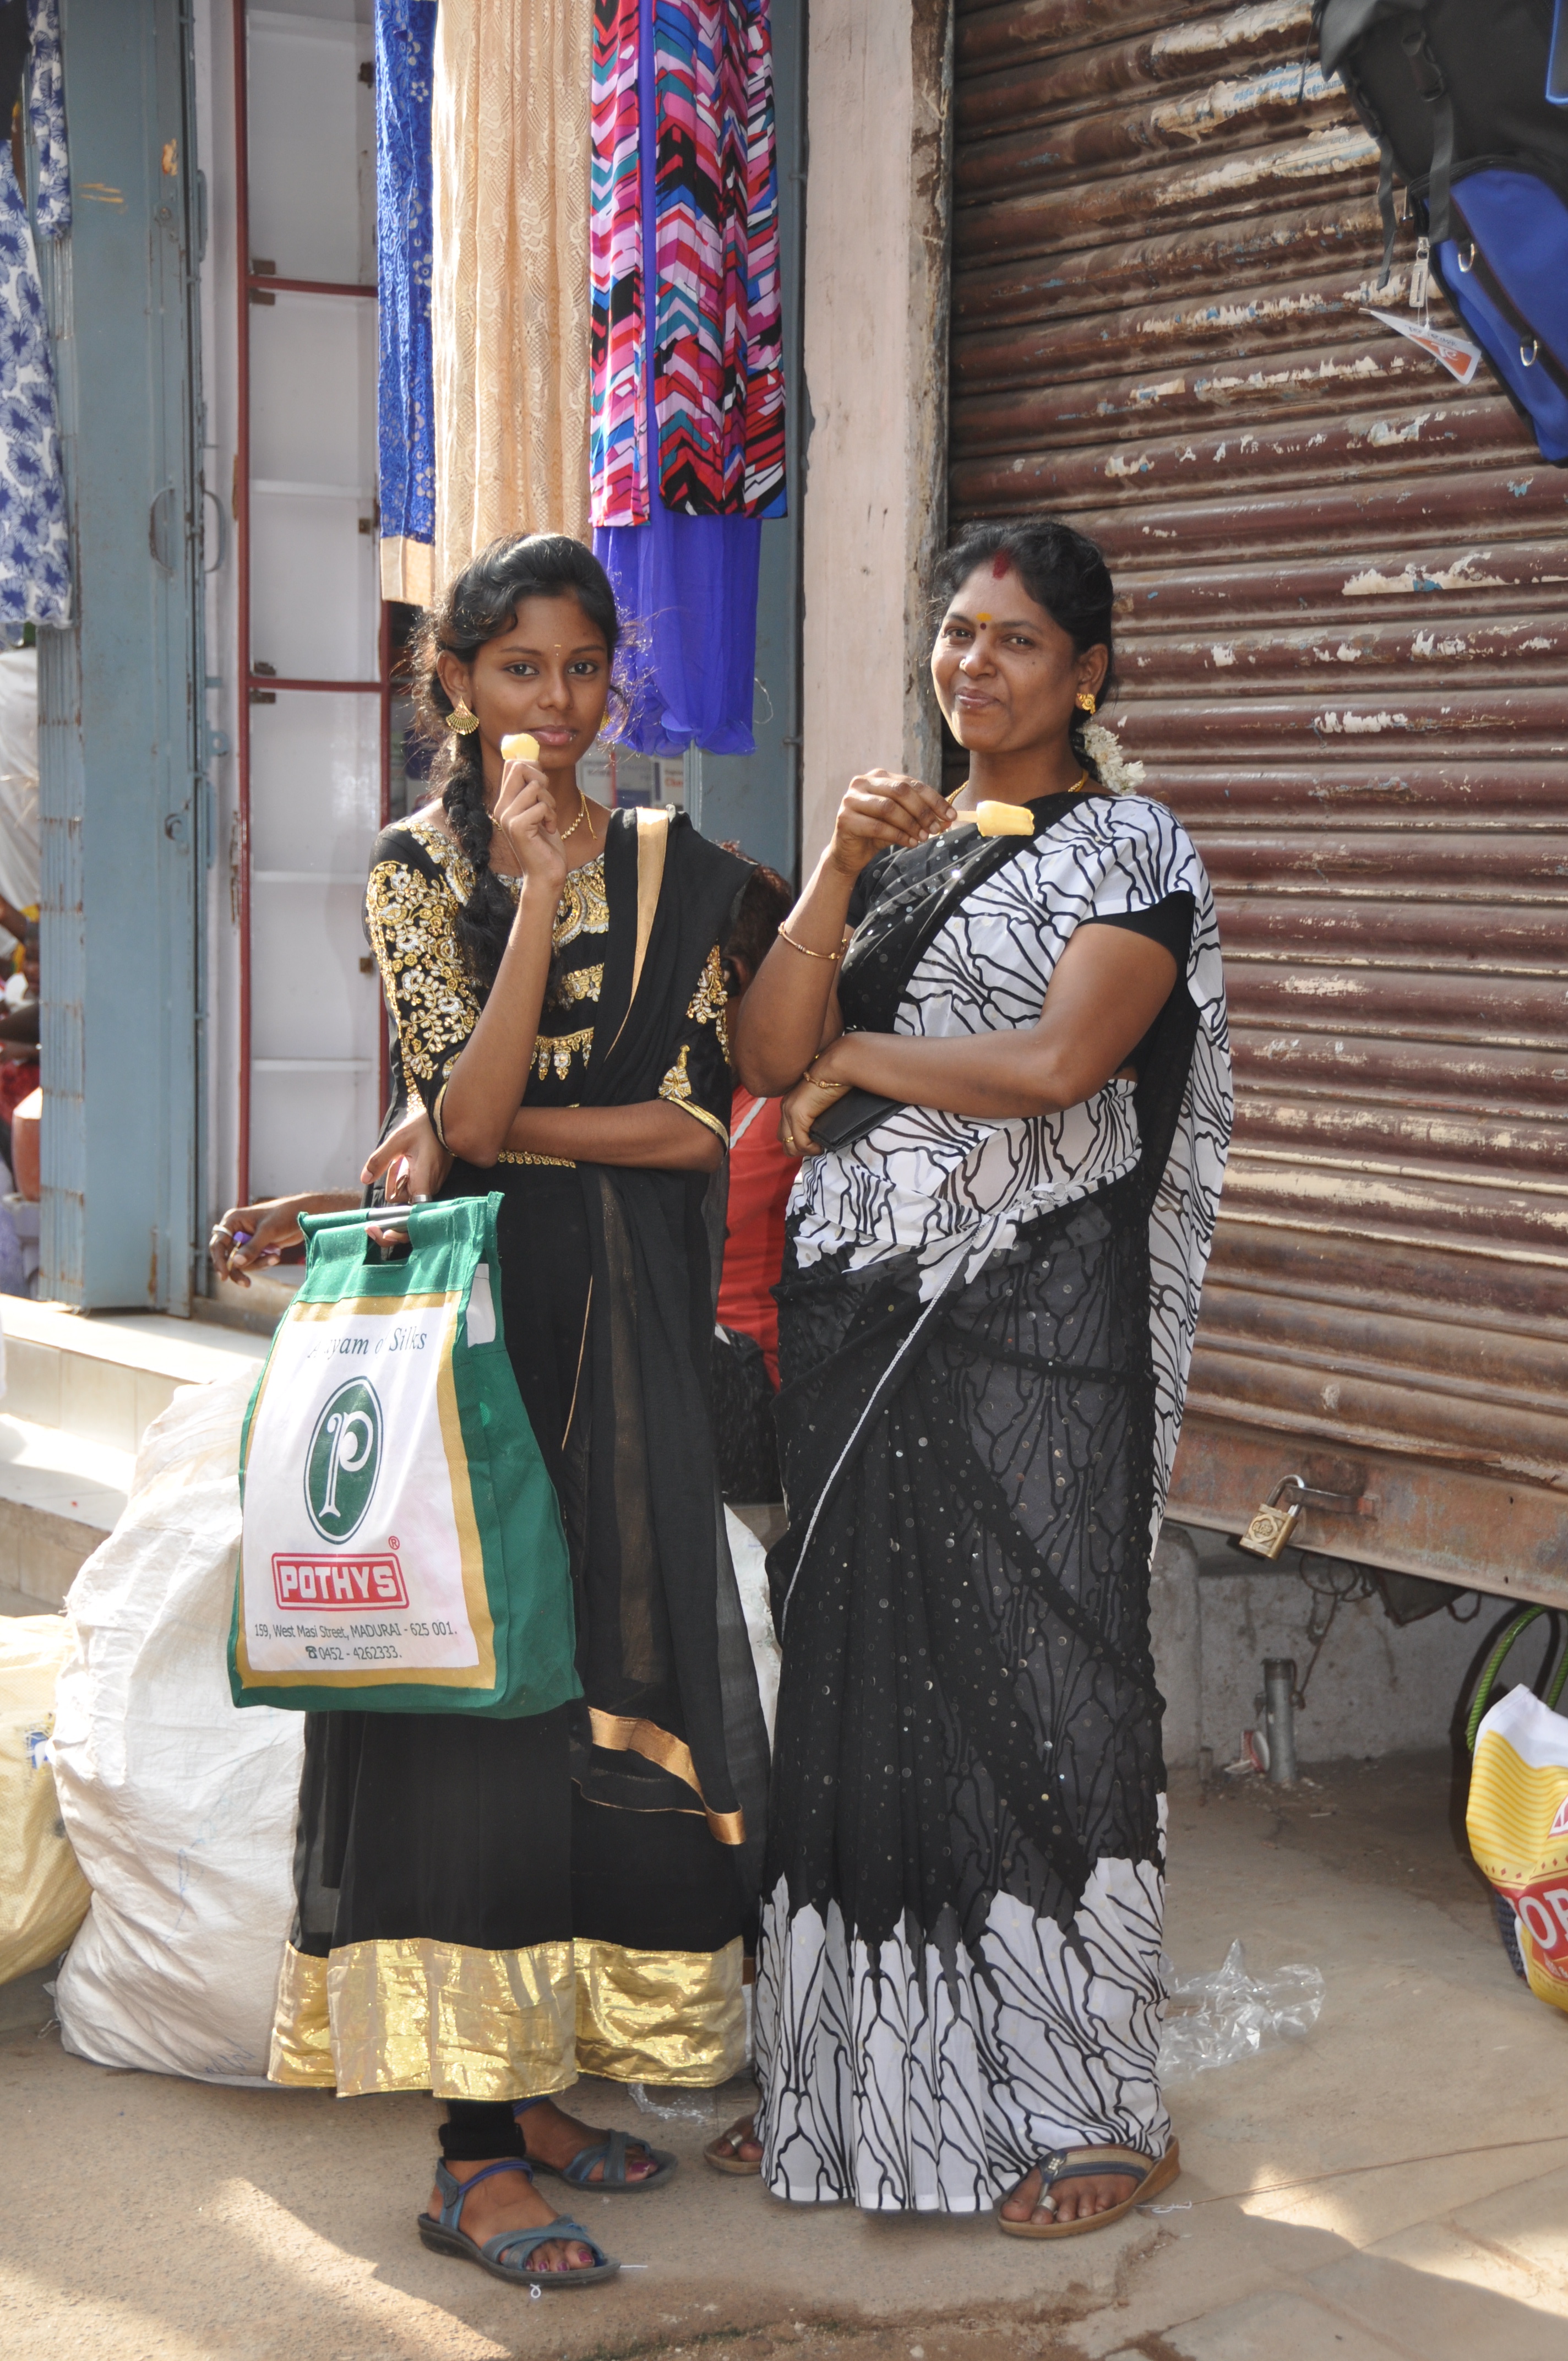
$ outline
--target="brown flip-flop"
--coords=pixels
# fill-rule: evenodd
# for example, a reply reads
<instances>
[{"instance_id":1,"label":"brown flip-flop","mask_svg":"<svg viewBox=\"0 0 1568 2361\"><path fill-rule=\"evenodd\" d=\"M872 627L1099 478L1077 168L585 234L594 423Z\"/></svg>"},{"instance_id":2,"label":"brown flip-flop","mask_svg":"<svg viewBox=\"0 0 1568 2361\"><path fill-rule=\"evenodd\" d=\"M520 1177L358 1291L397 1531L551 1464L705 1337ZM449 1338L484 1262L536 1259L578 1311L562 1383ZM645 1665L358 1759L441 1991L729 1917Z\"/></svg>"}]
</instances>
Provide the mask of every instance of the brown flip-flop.
<instances>
[{"instance_id":1,"label":"brown flip-flop","mask_svg":"<svg viewBox=\"0 0 1568 2361\"><path fill-rule=\"evenodd\" d=\"M735 2153L742 2137L755 2137L754 2128L749 2135L745 2130L746 2118L742 2120L703 2149L704 2161L715 2171L735 2177L757 2177L762 2169L761 2159L744 2159Z\"/></svg>"},{"instance_id":2,"label":"brown flip-flop","mask_svg":"<svg viewBox=\"0 0 1568 2361\"><path fill-rule=\"evenodd\" d=\"M1179 2145L1175 2138L1158 2160L1129 2148L1113 2145L1048 2151L1038 2162L1041 2184L1036 2211L1059 2181L1123 2173L1138 2175L1134 2191L1123 2202L1102 2212L1060 2222L1012 2221L998 2214L998 2225L1004 2235L1035 2240L1067 2237L1110 2226L1176 2180L1180 2169Z\"/></svg>"}]
</instances>

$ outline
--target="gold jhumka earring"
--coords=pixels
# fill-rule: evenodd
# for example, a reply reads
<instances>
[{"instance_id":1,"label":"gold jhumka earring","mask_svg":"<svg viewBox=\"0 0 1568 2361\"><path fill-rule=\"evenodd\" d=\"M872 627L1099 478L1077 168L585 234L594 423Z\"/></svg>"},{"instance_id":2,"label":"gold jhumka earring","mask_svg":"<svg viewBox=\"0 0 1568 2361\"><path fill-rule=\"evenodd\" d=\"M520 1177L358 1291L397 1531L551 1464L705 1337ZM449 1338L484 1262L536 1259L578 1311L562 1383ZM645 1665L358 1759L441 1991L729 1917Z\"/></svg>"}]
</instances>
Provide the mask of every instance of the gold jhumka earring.
<instances>
[{"instance_id":1,"label":"gold jhumka earring","mask_svg":"<svg viewBox=\"0 0 1568 2361\"><path fill-rule=\"evenodd\" d=\"M477 716L468 708L466 704L459 702L445 718L445 726L448 730L456 734L469 735L479 727Z\"/></svg>"}]
</instances>

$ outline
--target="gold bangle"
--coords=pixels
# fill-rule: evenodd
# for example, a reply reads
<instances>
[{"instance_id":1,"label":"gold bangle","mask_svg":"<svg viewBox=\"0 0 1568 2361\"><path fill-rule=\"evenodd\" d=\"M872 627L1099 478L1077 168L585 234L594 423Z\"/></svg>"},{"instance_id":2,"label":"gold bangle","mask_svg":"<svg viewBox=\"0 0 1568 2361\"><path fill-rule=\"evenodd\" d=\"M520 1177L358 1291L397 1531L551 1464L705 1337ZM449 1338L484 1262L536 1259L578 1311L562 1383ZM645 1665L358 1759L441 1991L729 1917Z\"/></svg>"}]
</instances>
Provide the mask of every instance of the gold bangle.
<instances>
[{"instance_id":1,"label":"gold bangle","mask_svg":"<svg viewBox=\"0 0 1568 2361\"><path fill-rule=\"evenodd\" d=\"M842 956L842 948L831 953L817 950L797 940L782 922L777 928L778 936L802 955L837 964Z\"/></svg>"}]
</instances>

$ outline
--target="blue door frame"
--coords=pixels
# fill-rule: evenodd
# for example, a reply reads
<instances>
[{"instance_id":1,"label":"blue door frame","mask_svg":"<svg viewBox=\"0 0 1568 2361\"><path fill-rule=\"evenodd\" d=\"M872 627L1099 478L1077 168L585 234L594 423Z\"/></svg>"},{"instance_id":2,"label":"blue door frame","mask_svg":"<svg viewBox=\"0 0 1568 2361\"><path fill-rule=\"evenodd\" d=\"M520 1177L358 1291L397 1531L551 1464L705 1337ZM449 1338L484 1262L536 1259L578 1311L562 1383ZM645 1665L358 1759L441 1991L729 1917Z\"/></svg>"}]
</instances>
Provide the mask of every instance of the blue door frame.
<instances>
[{"instance_id":1,"label":"blue door frame","mask_svg":"<svg viewBox=\"0 0 1568 2361\"><path fill-rule=\"evenodd\" d=\"M39 631L43 1133L40 1294L82 1307L190 1311L198 1213L200 914L207 829L201 601L201 401L196 288L200 232L189 0L62 0L61 19L74 224L68 237L40 254L57 361L77 618L71 629Z\"/></svg>"}]
</instances>

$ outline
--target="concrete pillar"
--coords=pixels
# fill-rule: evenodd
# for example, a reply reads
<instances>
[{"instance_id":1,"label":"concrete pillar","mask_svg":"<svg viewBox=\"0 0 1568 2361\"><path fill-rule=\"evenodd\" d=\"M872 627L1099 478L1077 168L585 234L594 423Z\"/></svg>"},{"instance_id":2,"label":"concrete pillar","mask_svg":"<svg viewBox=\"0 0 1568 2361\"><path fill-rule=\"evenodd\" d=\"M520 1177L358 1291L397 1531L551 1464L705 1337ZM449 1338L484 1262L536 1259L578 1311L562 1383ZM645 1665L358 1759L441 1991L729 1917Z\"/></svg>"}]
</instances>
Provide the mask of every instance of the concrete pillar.
<instances>
[{"instance_id":1,"label":"concrete pillar","mask_svg":"<svg viewBox=\"0 0 1568 2361\"><path fill-rule=\"evenodd\" d=\"M802 851L806 865L817 857L849 778L870 766L903 767L937 782L940 741L929 679L926 581L932 555L945 544L951 16L949 0L813 0L809 13L808 122L804 360L808 422L804 519Z\"/></svg>"}]
</instances>

